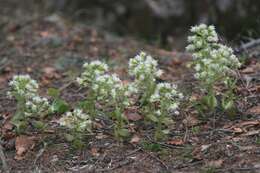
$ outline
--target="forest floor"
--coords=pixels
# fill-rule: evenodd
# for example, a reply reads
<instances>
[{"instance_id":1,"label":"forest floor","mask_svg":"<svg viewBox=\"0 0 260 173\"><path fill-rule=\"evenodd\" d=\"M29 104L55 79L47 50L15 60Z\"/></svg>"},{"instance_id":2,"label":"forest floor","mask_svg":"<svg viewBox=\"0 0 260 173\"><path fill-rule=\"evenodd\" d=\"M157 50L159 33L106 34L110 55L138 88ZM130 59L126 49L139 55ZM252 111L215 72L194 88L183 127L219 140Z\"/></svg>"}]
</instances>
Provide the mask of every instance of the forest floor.
<instances>
[{"instance_id":1,"label":"forest floor","mask_svg":"<svg viewBox=\"0 0 260 173\"><path fill-rule=\"evenodd\" d=\"M13 131L13 127L10 120L15 111L15 101L5 96L8 89L8 82L15 74L29 74L40 82L41 94L46 96L47 89L53 87L61 89L63 98L72 105L78 100L82 99L83 95L78 86L72 82L80 72L83 62L99 59L105 60L119 76L123 80L129 80L127 73L128 60L133 57L142 50L150 54L158 60L160 66L165 72L160 80L176 82L187 93L197 85L192 76L192 71L185 66L191 59L189 54L169 51L126 37L122 38L94 27L66 19L58 15L32 15L23 10L15 14L10 6L10 11L2 12L0 25L0 118L1 146L6 157L0 160L0 167L4 173L1 161L6 160L10 172L111 172L126 173L145 172L200 173L231 172L260 173L260 167L260 57L244 56L245 63L239 72L238 86L236 90L238 97L237 103L239 110L236 116L231 119L224 114L217 114L212 117L200 118L192 108L187 108L178 116L174 117L175 126L171 128L171 132L167 140L160 142L153 141L152 134L153 129L144 129L139 121L141 115L136 112L129 115L131 136L128 140L122 143L117 142L111 134L112 129L106 126L102 119L96 120L97 128L87 138L87 146L80 150L72 149L66 141L58 127L57 121L61 115L47 117L48 128L42 132L30 131L22 135L16 135Z\"/></svg>"}]
</instances>

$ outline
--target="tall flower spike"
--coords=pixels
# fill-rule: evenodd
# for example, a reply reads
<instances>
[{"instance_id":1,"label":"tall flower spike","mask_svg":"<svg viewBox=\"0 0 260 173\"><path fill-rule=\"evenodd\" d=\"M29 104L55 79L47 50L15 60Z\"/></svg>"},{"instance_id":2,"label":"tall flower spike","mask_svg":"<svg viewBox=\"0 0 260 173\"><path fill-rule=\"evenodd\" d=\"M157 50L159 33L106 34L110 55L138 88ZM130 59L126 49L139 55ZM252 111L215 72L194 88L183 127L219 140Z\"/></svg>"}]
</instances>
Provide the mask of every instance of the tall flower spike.
<instances>
[{"instance_id":1,"label":"tall flower spike","mask_svg":"<svg viewBox=\"0 0 260 173\"><path fill-rule=\"evenodd\" d=\"M225 79L229 74L232 70L237 69L241 65L238 59L233 53L232 49L222 44L218 43L218 37L214 26L210 25L210 27L204 24L200 24L202 25L191 27L192 36L188 36L188 41L189 45L186 47L187 51L191 52L194 59L194 66L195 72L194 77L202 81L206 82L206 84L214 83L221 79L225 81Z\"/></svg>"}]
</instances>

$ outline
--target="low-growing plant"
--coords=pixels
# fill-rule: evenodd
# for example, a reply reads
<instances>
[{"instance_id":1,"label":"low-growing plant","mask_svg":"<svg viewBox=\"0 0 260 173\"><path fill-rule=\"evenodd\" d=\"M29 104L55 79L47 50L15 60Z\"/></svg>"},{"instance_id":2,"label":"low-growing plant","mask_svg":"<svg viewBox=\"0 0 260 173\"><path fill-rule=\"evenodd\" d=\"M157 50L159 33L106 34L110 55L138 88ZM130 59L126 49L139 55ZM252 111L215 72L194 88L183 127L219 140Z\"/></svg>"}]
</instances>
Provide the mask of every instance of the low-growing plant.
<instances>
[{"instance_id":1,"label":"low-growing plant","mask_svg":"<svg viewBox=\"0 0 260 173\"><path fill-rule=\"evenodd\" d=\"M13 78L9 83L11 89L8 93L9 96L15 98L17 102L17 107L16 112L13 118L12 117L12 122L16 127L17 132L20 132L26 128L33 119L39 120L51 112L50 107L49 101L46 98L39 96L38 91L38 87L39 89L38 83L34 80L28 75L17 75L13 77ZM34 124L38 125L42 123L39 121L34 121L33 125Z\"/></svg>"},{"instance_id":2,"label":"low-growing plant","mask_svg":"<svg viewBox=\"0 0 260 173\"><path fill-rule=\"evenodd\" d=\"M95 61L93 62L84 64L84 71L81 76L77 80L80 85L87 86L89 90L89 94L85 103L83 101L83 108L88 111L94 118L98 112L96 106L97 103L103 106L102 111L106 114L110 115L111 118L115 120L114 129L114 134L117 139L121 139L124 137L128 136L128 130L125 128L127 120L124 115L124 110L129 104L127 95L129 91L127 86L124 86L121 80L117 76L116 74L107 74L108 68L106 64L99 61Z\"/></svg>"},{"instance_id":3,"label":"low-growing plant","mask_svg":"<svg viewBox=\"0 0 260 173\"><path fill-rule=\"evenodd\" d=\"M157 61L150 56L143 52L142 52L134 58L129 60L129 74L135 77L134 81L131 87L132 92L138 94L140 99L140 104L144 113L146 118L156 124L155 137L157 140L161 139L168 133L167 129L163 128L164 125L171 124L172 120L170 115L173 113L175 114L179 114L178 109L179 104L179 100L183 97L182 94L177 92L177 88L175 85L168 83L161 83L157 84L156 78L160 77L163 71L157 67L158 65Z\"/></svg>"},{"instance_id":4,"label":"low-growing plant","mask_svg":"<svg viewBox=\"0 0 260 173\"><path fill-rule=\"evenodd\" d=\"M81 148L83 145L84 147L83 138L86 132L91 132L92 126L92 121L90 116L82 111L81 109L75 109L71 112L66 112L59 121L59 124L62 126L69 128L70 130L69 132L65 134L66 139L71 142L73 143L73 145L77 148Z\"/></svg>"},{"instance_id":5,"label":"low-growing plant","mask_svg":"<svg viewBox=\"0 0 260 173\"><path fill-rule=\"evenodd\" d=\"M208 26L204 24L200 24L202 25L192 27L190 32L194 35L188 37L189 45L185 48L192 53L193 61L192 65L195 71L194 77L200 82L200 90L204 93L204 97L201 100L199 108L200 112L210 111L211 112L215 111L216 107L218 106L218 102L216 98L216 92L214 88L217 84L224 84L227 90L222 97L222 108L227 111L234 108L234 102L235 96L233 91L236 83L235 71L239 68L241 64L237 58L233 53L232 48L226 46L220 43L214 26Z\"/></svg>"},{"instance_id":6,"label":"low-growing plant","mask_svg":"<svg viewBox=\"0 0 260 173\"><path fill-rule=\"evenodd\" d=\"M97 97L97 101L104 106L107 111L104 112L109 115L110 115L111 118L115 120L114 123L114 132L115 136L117 139L121 139L128 136L128 130L125 128L127 120L125 116L124 115L124 111L127 106L129 106L129 101L127 95L127 86L124 86L122 82L117 76L116 74L108 75L110 74L106 74L100 76L95 79L95 86L94 90L98 93Z\"/></svg>"},{"instance_id":7,"label":"low-growing plant","mask_svg":"<svg viewBox=\"0 0 260 173\"><path fill-rule=\"evenodd\" d=\"M100 61L92 61L94 62L86 63L83 66L83 71L80 77L77 78L77 81L79 85L83 87L87 87L88 91L88 94L85 101L81 103L81 107L87 112L89 113L92 118L96 117L96 116L98 113L96 109L96 102L101 91L97 88L96 79L103 75L108 71L108 65Z\"/></svg>"},{"instance_id":8,"label":"low-growing plant","mask_svg":"<svg viewBox=\"0 0 260 173\"><path fill-rule=\"evenodd\" d=\"M177 92L177 87L174 85L170 83L160 83L158 84L157 84L154 92L151 96L149 101L150 101L149 107L150 117L156 124L155 139L159 140L163 138L166 133L167 135L168 131L163 129L163 125L171 124L172 120L171 115L176 114L174 115L179 115L178 106L179 108L180 101L183 97L182 93Z\"/></svg>"},{"instance_id":9,"label":"low-growing plant","mask_svg":"<svg viewBox=\"0 0 260 173\"><path fill-rule=\"evenodd\" d=\"M154 152L158 152L162 150L162 146L161 145L157 143L153 143L145 141L142 141L141 144L142 147L146 150Z\"/></svg>"}]
</instances>

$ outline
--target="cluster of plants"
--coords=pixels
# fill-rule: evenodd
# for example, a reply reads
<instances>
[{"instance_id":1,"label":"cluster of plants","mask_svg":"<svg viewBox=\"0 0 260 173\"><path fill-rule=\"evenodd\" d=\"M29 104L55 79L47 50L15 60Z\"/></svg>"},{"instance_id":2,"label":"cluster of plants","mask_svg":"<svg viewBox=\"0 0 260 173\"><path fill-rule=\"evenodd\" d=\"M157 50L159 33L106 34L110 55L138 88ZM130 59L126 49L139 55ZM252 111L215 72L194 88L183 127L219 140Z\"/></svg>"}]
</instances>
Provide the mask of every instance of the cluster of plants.
<instances>
[{"instance_id":1,"label":"cluster of plants","mask_svg":"<svg viewBox=\"0 0 260 173\"><path fill-rule=\"evenodd\" d=\"M144 117L144 121L153 125L155 129L154 136L156 140L164 139L169 132L167 126L173 123L172 117L180 114L179 109L184 97L175 84L167 82L158 82L158 78L163 74L162 70L158 68L158 62L149 55L143 52L129 60L129 74L133 79L130 83L122 82L116 74L111 74L106 63L99 61L94 61L84 64L82 73L76 80L79 86L83 88L87 91L86 97L70 110L68 104L59 98L59 94L57 90L53 89L49 90L50 101L46 98L39 95L37 82L26 75L22 75L14 76L10 84L11 89L9 95L15 98L17 102L17 111L12 121L16 126L17 131L24 129L32 122L36 122L41 123L42 118L48 115L56 113L62 115L59 121L60 125L68 130L67 138L79 144L86 133L91 133L96 118L100 116L107 116L112 120L113 124L114 135L118 140L122 140L130 135L128 128L129 123L125 114L126 110L132 107L137 107ZM234 106L235 95L233 91L236 83L235 76L235 71L240 65L239 61L233 53L232 49L219 43L217 34L214 27L202 24L191 28L192 36L187 37L189 44L186 49L193 54L193 59L192 65L195 71L194 77L199 81L201 91L203 96L197 105L198 110L202 113L209 110L213 112L218 105L217 94L214 87L220 84L225 85L226 91L221 97L222 107L226 110L231 110Z\"/></svg>"}]
</instances>

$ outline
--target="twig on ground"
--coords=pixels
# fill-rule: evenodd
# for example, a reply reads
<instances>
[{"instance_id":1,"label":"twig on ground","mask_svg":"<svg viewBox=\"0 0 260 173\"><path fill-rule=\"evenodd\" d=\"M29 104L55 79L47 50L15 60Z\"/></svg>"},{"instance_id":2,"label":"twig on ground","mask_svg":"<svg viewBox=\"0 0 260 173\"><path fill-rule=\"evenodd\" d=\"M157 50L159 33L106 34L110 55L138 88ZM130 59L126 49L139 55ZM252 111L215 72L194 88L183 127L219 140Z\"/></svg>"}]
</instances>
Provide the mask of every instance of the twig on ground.
<instances>
[{"instance_id":1,"label":"twig on ground","mask_svg":"<svg viewBox=\"0 0 260 173\"><path fill-rule=\"evenodd\" d=\"M9 63L7 59L8 58L3 58L0 62L0 71L2 71L8 64L9 66Z\"/></svg>"},{"instance_id":2,"label":"twig on ground","mask_svg":"<svg viewBox=\"0 0 260 173\"><path fill-rule=\"evenodd\" d=\"M256 166L258 167L249 167L235 168L231 168L221 169L217 169L218 172L222 172L233 171L247 171L260 170L260 166Z\"/></svg>"},{"instance_id":3,"label":"twig on ground","mask_svg":"<svg viewBox=\"0 0 260 173\"><path fill-rule=\"evenodd\" d=\"M34 165L36 165L36 164L39 159L43 154L47 146L47 142L46 144L45 142L43 148L41 148L36 156L35 160L34 161Z\"/></svg>"},{"instance_id":4,"label":"twig on ground","mask_svg":"<svg viewBox=\"0 0 260 173\"><path fill-rule=\"evenodd\" d=\"M136 149L127 154L125 157L127 157L143 149L140 147Z\"/></svg>"},{"instance_id":5,"label":"twig on ground","mask_svg":"<svg viewBox=\"0 0 260 173\"><path fill-rule=\"evenodd\" d=\"M133 159L130 159L126 160L122 162L121 162L117 165L111 168L97 169L96 168L95 172L105 172L114 170L121 167L129 164L134 162L134 160Z\"/></svg>"},{"instance_id":6,"label":"twig on ground","mask_svg":"<svg viewBox=\"0 0 260 173\"><path fill-rule=\"evenodd\" d=\"M188 140L189 131L188 126L188 124L187 123L183 124L185 125L185 134L183 139L184 143ZM185 119L187 119L187 114L185 111L184 116L185 114Z\"/></svg>"},{"instance_id":7,"label":"twig on ground","mask_svg":"<svg viewBox=\"0 0 260 173\"><path fill-rule=\"evenodd\" d=\"M9 171L8 164L7 164L5 155L3 149L1 142L0 145L0 158L2 162L2 166L5 173L6 171L8 173Z\"/></svg>"},{"instance_id":8,"label":"twig on ground","mask_svg":"<svg viewBox=\"0 0 260 173\"><path fill-rule=\"evenodd\" d=\"M62 91L71 85L76 81L73 80L65 84L61 87L59 89L60 93Z\"/></svg>"},{"instance_id":9,"label":"twig on ground","mask_svg":"<svg viewBox=\"0 0 260 173\"><path fill-rule=\"evenodd\" d=\"M146 138L152 143L157 144L158 144L165 147L173 149L182 149L185 147L181 146L170 145L168 144L163 142L159 142L155 141L149 137Z\"/></svg>"},{"instance_id":10,"label":"twig on ground","mask_svg":"<svg viewBox=\"0 0 260 173\"><path fill-rule=\"evenodd\" d=\"M200 161L191 162L188 164L184 164L175 166L174 168L176 169L180 169L188 167L191 168L191 167L196 165L199 164L200 164L204 162L203 160L198 160Z\"/></svg>"},{"instance_id":11,"label":"twig on ground","mask_svg":"<svg viewBox=\"0 0 260 173\"><path fill-rule=\"evenodd\" d=\"M141 150L152 158L154 159L164 166L167 171L169 169L167 165L159 158L151 153L146 151L142 148L141 149Z\"/></svg>"},{"instance_id":12,"label":"twig on ground","mask_svg":"<svg viewBox=\"0 0 260 173\"><path fill-rule=\"evenodd\" d=\"M260 38L258 39L256 39L249 42L241 45L240 47L235 50L237 52L235 53L240 53L256 46L260 45Z\"/></svg>"}]
</instances>

